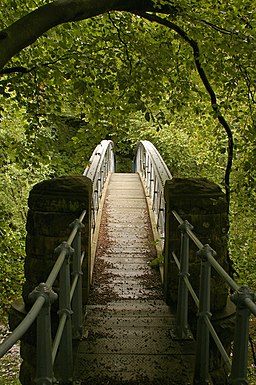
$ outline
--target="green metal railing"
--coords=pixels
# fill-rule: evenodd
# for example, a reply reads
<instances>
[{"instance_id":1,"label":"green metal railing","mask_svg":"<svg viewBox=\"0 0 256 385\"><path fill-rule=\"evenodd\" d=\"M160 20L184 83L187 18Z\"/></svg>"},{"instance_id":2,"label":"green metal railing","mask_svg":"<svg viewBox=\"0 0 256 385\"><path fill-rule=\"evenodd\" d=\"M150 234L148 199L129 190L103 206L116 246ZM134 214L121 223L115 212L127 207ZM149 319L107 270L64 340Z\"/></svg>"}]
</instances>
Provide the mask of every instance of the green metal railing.
<instances>
[{"instance_id":1,"label":"green metal railing","mask_svg":"<svg viewBox=\"0 0 256 385\"><path fill-rule=\"evenodd\" d=\"M57 356L61 366L61 371L59 374L59 383L72 384L73 366L73 361L72 340L81 338L82 330L83 309L82 302L82 265L84 256L81 252L81 230L84 225L82 222L86 213L84 211L79 218L71 224L72 230L68 240L57 247L54 252L58 254L56 262L48 278L45 283L40 283L29 296L30 300L34 302L32 307L23 320L13 332L0 344L0 358L25 334L36 320L37 322L36 372L35 383L42 385L51 385L54 381L54 366ZM91 235L93 236L99 204L103 189L109 173L114 171L114 165L113 142L108 140L103 140L95 149L90 159L90 165L85 170L83 175L91 179L93 188L92 197L92 208ZM52 341L51 311L51 305L59 298L59 323L56 334ZM59 281L59 294L57 295L52 288L57 277ZM70 277L74 278L71 284ZM72 264L69 263L72 256Z\"/></svg>"},{"instance_id":2,"label":"green metal railing","mask_svg":"<svg viewBox=\"0 0 256 385\"><path fill-rule=\"evenodd\" d=\"M54 365L57 355L61 365L60 382L65 384L72 383L73 367L73 361L72 340L81 337L82 329L82 264L84 256L81 252L81 231L84 226L82 222L87 212L83 211L80 217L70 224L72 230L67 241L60 244L55 250L58 256L56 262L45 283L40 283L29 296L31 300L34 304L23 320L13 332L4 341L0 346L0 358L26 333L36 319L37 321L36 373L35 383L41 385L51 385L54 381ZM51 313L51 304L59 298L59 323L54 340L52 340ZM52 288L58 276L59 280L59 294L57 295ZM72 256L72 264L69 263ZM74 278L70 283L70 277Z\"/></svg>"},{"instance_id":3,"label":"green metal railing","mask_svg":"<svg viewBox=\"0 0 256 385\"><path fill-rule=\"evenodd\" d=\"M187 220L183 221L176 211L171 211L178 222L181 233L181 238L180 261L173 251L172 255L180 272L179 275L179 282L177 312L177 330L178 336L182 339L188 337L189 330L188 325L188 293L189 291L198 309L197 336L196 365L195 365L194 384L204 385L209 384L209 333L210 333L218 348L224 362L227 368L230 372L229 385L248 384L247 377L248 344L249 334L249 319L251 314L256 315L255 295L246 285L239 287L236 283L219 264L214 257L216 253L208 244L204 245L199 240L192 231L193 227ZM232 359L228 356L221 342L210 321L211 316L210 309L210 294L211 266L222 277L223 281L227 283L232 290L231 300L236 306L236 320L234 344L233 350ZM200 286L198 298L189 281L189 240L192 240L198 248L197 254L201 259Z\"/></svg>"},{"instance_id":4,"label":"green metal railing","mask_svg":"<svg viewBox=\"0 0 256 385\"><path fill-rule=\"evenodd\" d=\"M256 315L255 294L246 286L239 287L235 281L231 278L216 260L214 257L217 253L208 245L203 245L192 231L193 227L188 221L183 221L176 211L171 211L178 222L181 233L181 240L180 261L173 251L172 255L179 271L179 282L177 308L177 334L180 339L186 339L190 337L188 321L188 294L190 293L198 309L197 340L196 359L194 377L194 385L205 385L209 384L209 335L210 333L217 346L224 362L230 373L229 380L229 385L239 385L248 384L247 377L248 344L249 328L249 318L251 314ZM152 202L152 208L154 212L160 239L164 237L165 221L165 212L164 187L166 180L172 179L171 175L166 165L153 144L147 141L142 141L138 144L134 164L134 171L141 173L145 185L146 191ZM210 321L211 316L210 309L210 288L211 270L212 266L229 286L233 292L231 299L236 306L236 322L234 344L232 358L229 357L224 348ZM190 238L198 248L197 256L201 258L201 268L199 298L198 298L189 281L189 242Z\"/></svg>"},{"instance_id":5,"label":"green metal railing","mask_svg":"<svg viewBox=\"0 0 256 385\"><path fill-rule=\"evenodd\" d=\"M203 245L193 232L191 224L181 218L177 212L172 212L177 221L181 232L181 242L180 261L174 253L171 253L179 269L179 281L177 315L177 333L180 339L188 338L189 331L188 318L188 294L190 293L198 308L197 344L194 385L205 385L209 383L209 335L211 334L230 373L229 385L247 384L247 365L249 318L251 314L256 315L255 294L250 291L247 286L239 287L214 258L216 252L208 245ZM24 319L14 331L0 346L0 356L1 358L24 334L37 319L37 362L35 382L40 385L52 385L54 381L54 364L57 357L61 363L60 383L72 384L73 364L72 339L80 338L82 330L82 267L83 255L81 251L81 233L85 211L71 224L72 230L68 240L56 248L57 260L46 282L38 285L29 296L34 304ZM134 164L134 171L141 173L148 195L151 199L158 229L161 239L164 235L165 217L164 185L166 181L172 178L168 169L160 155L153 145L147 141L141 141L138 146ZM236 323L234 345L232 357L228 356L210 321L210 289L211 267L215 270L231 288L233 292L231 299L236 306ZM114 171L113 143L109 141L103 141L96 148L90 160L91 164L83 173L93 181L93 194L92 203L94 228L100 199L105 182L109 173ZM198 248L198 255L201 259L200 289L198 298L189 281L189 248L191 239ZM51 312L51 305L59 297L59 325L55 336L52 341ZM59 296L52 289L57 277L59 281ZM72 264L69 263L72 256Z\"/></svg>"}]
</instances>

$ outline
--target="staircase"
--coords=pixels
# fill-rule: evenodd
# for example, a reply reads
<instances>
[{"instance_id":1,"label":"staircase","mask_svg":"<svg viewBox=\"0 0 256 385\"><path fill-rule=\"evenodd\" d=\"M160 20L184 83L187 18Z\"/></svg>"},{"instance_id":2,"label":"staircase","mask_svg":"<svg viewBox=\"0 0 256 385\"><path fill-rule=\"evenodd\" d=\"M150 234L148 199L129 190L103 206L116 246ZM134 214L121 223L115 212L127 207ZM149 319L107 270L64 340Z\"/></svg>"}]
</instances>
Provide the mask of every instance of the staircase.
<instances>
[{"instance_id":1,"label":"staircase","mask_svg":"<svg viewBox=\"0 0 256 385\"><path fill-rule=\"evenodd\" d=\"M194 341L175 341L175 316L163 300L160 273L148 265L156 255L145 195L138 174L123 174L113 173L111 177L107 190L100 230L91 290L84 323L83 337L79 345L76 357L74 377L75 383L83 385L119 385L123 384L138 385L171 385L192 384L194 361Z\"/></svg>"}]
</instances>

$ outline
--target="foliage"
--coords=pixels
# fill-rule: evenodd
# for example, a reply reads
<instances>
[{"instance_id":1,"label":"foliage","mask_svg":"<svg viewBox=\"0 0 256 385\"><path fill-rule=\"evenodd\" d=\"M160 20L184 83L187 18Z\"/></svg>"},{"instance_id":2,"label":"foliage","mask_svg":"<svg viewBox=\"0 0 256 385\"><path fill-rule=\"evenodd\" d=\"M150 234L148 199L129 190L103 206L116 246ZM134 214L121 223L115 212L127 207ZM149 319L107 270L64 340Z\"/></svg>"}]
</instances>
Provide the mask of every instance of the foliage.
<instances>
[{"instance_id":1,"label":"foliage","mask_svg":"<svg viewBox=\"0 0 256 385\"><path fill-rule=\"evenodd\" d=\"M47 175L59 175L71 172L80 173L95 145L104 137L114 139L118 159L122 170L130 167L132 155L138 139L151 139L163 155L174 176L207 176L224 187L224 175L227 158L227 139L224 131L216 121L209 99L196 70L191 48L176 32L128 13L114 12L86 20L57 26L13 58L10 67L26 68L26 72L15 72L2 76L0 84L2 95L1 123L2 157L7 159L2 172L7 176L25 171L20 180L26 181L27 174L31 177L26 186L26 193L34 183ZM232 212L239 212L243 223L242 206L247 204L249 182L251 191L255 192L253 162L255 151L255 127L254 96L255 90L254 45L255 21L250 2L233 0L226 3L199 3L192 1L173 2L179 11L176 16L167 17L185 30L189 37L200 43L201 62L217 95L220 108L230 123L235 139L235 153L232 180ZM3 3L1 7L3 28L43 2L27 1L21 5L14 1L8 7ZM231 249L236 259L239 241L234 226L231 235ZM254 253L254 246L245 242L249 255ZM253 212L255 202L251 199L250 206ZM155 2L157 7L168 2Z\"/></svg>"},{"instance_id":2,"label":"foliage","mask_svg":"<svg viewBox=\"0 0 256 385\"><path fill-rule=\"evenodd\" d=\"M108 138L115 142L119 171L130 171L134 152L138 140L151 140L163 156L173 175L179 177L204 176L216 182L225 190L225 171L227 163L228 138L225 131L218 121L217 113L197 71L191 46L174 30L147 20L137 13L119 12L109 12L83 21L65 23L49 30L31 45L18 54L8 63L9 73L2 74L0 80L0 128L1 158L0 229L2 237L0 241L0 277L4 309L17 294L23 277L24 240L28 193L34 183L46 178L64 174L81 173L93 149L100 140ZM181 28L189 38L197 42L200 49L200 62L216 95L219 110L231 128L234 141L234 153L231 177L230 232L230 253L239 281L246 282L255 289L255 260L256 244L254 219L256 190L255 180L256 130L255 95L256 90L255 51L255 0L203 1L187 0L171 1L177 12L163 15L160 11L162 6L171 2L154 0L158 16ZM14 0L3 0L0 6L0 28L4 29L24 15L49 1L27 0L21 3Z\"/></svg>"}]
</instances>

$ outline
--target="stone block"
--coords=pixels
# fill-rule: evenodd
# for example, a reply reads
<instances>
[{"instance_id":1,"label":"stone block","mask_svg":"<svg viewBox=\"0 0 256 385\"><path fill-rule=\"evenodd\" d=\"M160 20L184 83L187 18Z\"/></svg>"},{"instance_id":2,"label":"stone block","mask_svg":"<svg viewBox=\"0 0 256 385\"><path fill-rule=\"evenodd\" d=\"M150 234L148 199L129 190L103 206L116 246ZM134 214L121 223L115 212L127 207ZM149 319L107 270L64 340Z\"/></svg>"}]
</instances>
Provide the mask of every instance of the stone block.
<instances>
[{"instance_id":1,"label":"stone block","mask_svg":"<svg viewBox=\"0 0 256 385\"><path fill-rule=\"evenodd\" d=\"M84 226L81 232L81 248L85 255L82 266L83 298L84 305L88 298L89 284L91 228L91 209L92 183L89 178L82 176L68 176L44 181L34 186L30 193L28 202L29 208L26 229L27 227L25 269L25 281L22 292L24 314L14 305L10 322L14 325L14 321L15 315L19 322L26 312L31 308L32 304L29 298L29 294L41 283L46 281L58 257L54 251L63 241L67 241L70 235L72 230L69 226L75 219L78 219L82 212L86 209L86 214L83 222ZM24 361L21 366L20 373L20 380L23 385L32 385L34 376L35 366L36 322L32 329L21 339L21 355ZM59 309L58 299L51 305L52 331L53 337L56 332L59 318L57 313ZM53 290L58 294L59 288L58 276L53 286ZM72 273L72 256L70 259L71 273Z\"/></svg>"},{"instance_id":2,"label":"stone block","mask_svg":"<svg viewBox=\"0 0 256 385\"><path fill-rule=\"evenodd\" d=\"M175 178L166 182L165 189L166 213L166 228L165 259L167 262L165 274L165 292L167 300L175 303L177 301L178 287L178 271L172 257L172 251L174 251L179 260L181 243L181 233L178 228L179 224L171 211L175 211L180 215L183 220L186 220L193 225L193 231L203 245L208 243L217 253L216 259L224 269L228 270L227 255L227 242L228 220L227 207L225 196L220 187L204 178ZM221 310L226 304L228 290L226 284L212 271L211 311L214 312ZM189 255L190 265L190 280L197 293L199 288L200 265L201 261L197 254L198 248L190 239L190 251ZM190 305L190 309L196 309L191 298Z\"/></svg>"},{"instance_id":3,"label":"stone block","mask_svg":"<svg viewBox=\"0 0 256 385\"><path fill-rule=\"evenodd\" d=\"M21 364L20 368L19 379L22 385L34 385L35 372L35 368L30 365L29 362L30 361L23 361Z\"/></svg>"},{"instance_id":4,"label":"stone block","mask_svg":"<svg viewBox=\"0 0 256 385\"><path fill-rule=\"evenodd\" d=\"M59 213L63 212L70 213L76 213L80 216L81 211L88 208L88 202L90 201L92 188L92 184L90 179L84 176L67 176L43 181L34 186L30 194L28 202L29 208L35 211L50 212L54 212Z\"/></svg>"},{"instance_id":5,"label":"stone block","mask_svg":"<svg viewBox=\"0 0 256 385\"><path fill-rule=\"evenodd\" d=\"M34 369L36 366L36 345L29 344L29 343L22 340L20 346L20 354L23 361L29 362L30 366L32 366Z\"/></svg>"},{"instance_id":6,"label":"stone block","mask_svg":"<svg viewBox=\"0 0 256 385\"><path fill-rule=\"evenodd\" d=\"M26 239L26 256L39 259L43 261L56 261L57 256L54 252L54 251L62 242L67 240L67 236L66 238L61 236L59 237L55 237L39 235L30 235L28 232ZM68 233L69 234L70 232L70 228Z\"/></svg>"},{"instance_id":7,"label":"stone block","mask_svg":"<svg viewBox=\"0 0 256 385\"><path fill-rule=\"evenodd\" d=\"M72 212L70 213L66 213L61 212L56 215L56 212L46 212L31 210L31 208L28 212L27 222L26 229L29 234L34 236L41 235L39 236L59 237L63 235L64 239L68 237L70 233L70 229L69 225L79 216L82 211L77 214Z\"/></svg>"},{"instance_id":8,"label":"stone block","mask_svg":"<svg viewBox=\"0 0 256 385\"><path fill-rule=\"evenodd\" d=\"M37 283L46 282L47 278L53 267L55 261L50 259L42 260L43 259L32 258L28 256L27 256L25 260L25 264L24 266L26 279L32 282L37 286L39 284Z\"/></svg>"}]
</instances>

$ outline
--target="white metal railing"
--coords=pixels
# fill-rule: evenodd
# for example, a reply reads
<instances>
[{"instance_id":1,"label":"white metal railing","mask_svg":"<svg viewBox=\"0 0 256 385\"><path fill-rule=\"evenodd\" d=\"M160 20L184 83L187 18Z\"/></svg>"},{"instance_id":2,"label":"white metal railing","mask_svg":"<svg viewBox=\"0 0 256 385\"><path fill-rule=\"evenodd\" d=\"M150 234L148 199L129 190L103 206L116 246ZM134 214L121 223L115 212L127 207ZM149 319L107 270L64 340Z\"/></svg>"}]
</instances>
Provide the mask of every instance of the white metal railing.
<instances>
[{"instance_id":1,"label":"white metal railing","mask_svg":"<svg viewBox=\"0 0 256 385\"><path fill-rule=\"evenodd\" d=\"M112 141L108 140L102 140L100 144L98 144L93 152L89 161L90 165L85 168L83 175L86 176L92 180L93 189L92 194L91 211L92 209L91 230L91 237L93 238L95 228L97 220L97 216L99 208L99 204L104 186L105 183L110 172L114 172L115 168L114 155L113 149L114 145Z\"/></svg>"},{"instance_id":2,"label":"white metal railing","mask_svg":"<svg viewBox=\"0 0 256 385\"><path fill-rule=\"evenodd\" d=\"M154 213L155 217L156 226L161 240L164 240L165 226L165 210L164 189L165 181L173 178L169 170L161 156L157 150L151 142L144 140L145 141L140 141L137 147L136 153L134 161L134 171L140 173L146 189L146 193L151 200L152 204L152 209Z\"/></svg>"}]
</instances>

